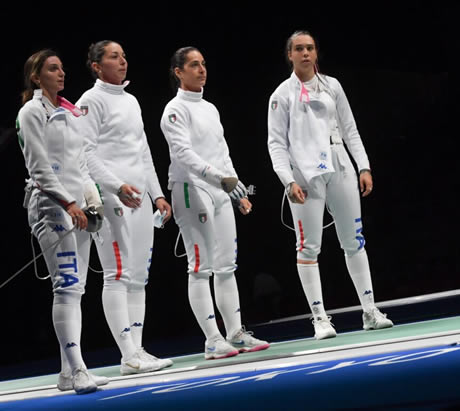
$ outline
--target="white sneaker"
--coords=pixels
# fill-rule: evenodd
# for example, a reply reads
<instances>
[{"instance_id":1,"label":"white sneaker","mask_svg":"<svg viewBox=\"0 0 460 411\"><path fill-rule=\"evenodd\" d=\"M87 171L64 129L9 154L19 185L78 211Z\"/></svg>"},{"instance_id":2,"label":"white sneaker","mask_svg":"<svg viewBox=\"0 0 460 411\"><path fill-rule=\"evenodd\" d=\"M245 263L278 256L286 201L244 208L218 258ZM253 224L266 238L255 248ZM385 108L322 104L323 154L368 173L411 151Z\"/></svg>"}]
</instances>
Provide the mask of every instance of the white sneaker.
<instances>
[{"instance_id":1,"label":"white sneaker","mask_svg":"<svg viewBox=\"0 0 460 411\"><path fill-rule=\"evenodd\" d=\"M227 342L233 346L234 348L238 349L240 353L245 352L253 352L267 349L271 346L267 341L259 340L252 336L254 332L246 331L244 325L240 330L235 333L231 338L227 338Z\"/></svg>"},{"instance_id":2,"label":"white sneaker","mask_svg":"<svg viewBox=\"0 0 460 411\"><path fill-rule=\"evenodd\" d=\"M378 308L375 307L365 313L364 311L362 316L363 322L363 329L367 331L373 329L375 330L380 329L389 328L393 326L393 322L389 319L388 319L386 314L380 312Z\"/></svg>"},{"instance_id":3,"label":"white sneaker","mask_svg":"<svg viewBox=\"0 0 460 411\"><path fill-rule=\"evenodd\" d=\"M161 369L161 364L157 359L153 359L146 353L141 346L129 359L125 360L122 358L120 370L121 375L125 375L145 373L155 371Z\"/></svg>"},{"instance_id":4,"label":"white sneaker","mask_svg":"<svg viewBox=\"0 0 460 411\"><path fill-rule=\"evenodd\" d=\"M323 339L336 337L336 335L337 335L332 323L330 321L331 317L327 316L326 318L322 319L323 318L313 319L312 322L314 326L315 333L314 337L318 340L322 340Z\"/></svg>"},{"instance_id":5,"label":"white sneaker","mask_svg":"<svg viewBox=\"0 0 460 411\"><path fill-rule=\"evenodd\" d=\"M57 388L61 391L66 391L71 390L73 389L72 380L72 375L70 374L65 374L61 372L59 375L58 379ZM105 385L109 383L109 379L107 377L103 376L98 376L88 372L88 373L97 386L100 386Z\"/></svg>"},{"instance_id":6,"label":"white sneaker","mask_svg":"<svg viewBox=\"0 0 460 411\"><path fill-rule=\"evenodd\" d=\"M88 372L88 370L82 367L73 370L71 379L73 388L77 394L84 394L93 392L97 390L97 386L96 384Z\"/></svg>"},{"instance_id":7,"label":"white sneaker","mask_svg":"<svg viewBox=\"0 0 460 411\"><path fill-rule=\"evenodd\" d=\"M157 362L159 367L155 370L158 370L169 367L173 365L173 361L169 359L161 359L154 356L146 352L144 348L142 347L139 349L141 357L147 361Z\"/></svg>"},{"instance_id":8,"label":"white sneaker","mask_svg":"<svg viewBox=\"0 0 460 411\"><path fill-rule=\"evenodd\" d=\"M205 360L212 359L218 359L230 357L238 355L239 351L233 347L233 346L226 342L224 338L220 335L217 335L205 341Z\"/></svg>"}]
</instances>

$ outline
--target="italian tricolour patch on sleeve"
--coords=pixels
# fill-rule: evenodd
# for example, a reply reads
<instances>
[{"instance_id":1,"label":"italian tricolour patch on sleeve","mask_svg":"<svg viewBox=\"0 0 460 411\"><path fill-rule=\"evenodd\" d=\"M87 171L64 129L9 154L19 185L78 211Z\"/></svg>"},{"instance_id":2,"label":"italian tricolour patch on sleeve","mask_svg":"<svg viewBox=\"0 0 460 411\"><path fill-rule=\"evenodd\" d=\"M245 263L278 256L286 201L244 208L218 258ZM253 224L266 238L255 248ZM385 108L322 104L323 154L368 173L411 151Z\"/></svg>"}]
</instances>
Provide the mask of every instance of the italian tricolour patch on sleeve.
<instances>
[{"instance_id":1,"label":"italian tricolour patch on sleeve","mask_svg":"<svg viewBox=\"0 0 460 411\"><path fill-rule=\"evenodd\" d=\"M86 116L88 113L88 106L86 105L82 105L81 107L80 105L80 110L83 116Z\"/></svg>"}]
</instances>

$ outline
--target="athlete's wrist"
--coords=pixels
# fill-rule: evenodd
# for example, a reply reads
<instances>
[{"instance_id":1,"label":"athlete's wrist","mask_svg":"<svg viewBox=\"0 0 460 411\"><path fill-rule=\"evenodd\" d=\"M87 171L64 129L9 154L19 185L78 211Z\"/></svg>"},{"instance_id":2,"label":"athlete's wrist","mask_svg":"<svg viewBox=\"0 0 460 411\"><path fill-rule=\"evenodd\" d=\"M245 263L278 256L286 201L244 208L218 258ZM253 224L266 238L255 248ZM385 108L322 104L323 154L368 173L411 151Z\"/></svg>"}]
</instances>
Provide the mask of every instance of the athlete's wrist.
<instances>
[{"instance_id":1,"label":"athlete's wrist","mask_svg":"<svg viewBox=\"0 0 460 411\"><path fill-rule=\"evenodd\" d=\"M69 203L65 206L65 210L67 211L73 206L76 204L76 201L73 201Z\"/></svg>"},{"instance_id":2,"label":"athlete's wrist","mask_svg":"<svg viewBox=\"0 0 460 411\"><path fill-rule=\"evenodd\" d=\"M286 185L285 188L287 194L289 194L291 191L293 184L295 184L295 181L292 181Z\"/></svg>"}]
</instances>

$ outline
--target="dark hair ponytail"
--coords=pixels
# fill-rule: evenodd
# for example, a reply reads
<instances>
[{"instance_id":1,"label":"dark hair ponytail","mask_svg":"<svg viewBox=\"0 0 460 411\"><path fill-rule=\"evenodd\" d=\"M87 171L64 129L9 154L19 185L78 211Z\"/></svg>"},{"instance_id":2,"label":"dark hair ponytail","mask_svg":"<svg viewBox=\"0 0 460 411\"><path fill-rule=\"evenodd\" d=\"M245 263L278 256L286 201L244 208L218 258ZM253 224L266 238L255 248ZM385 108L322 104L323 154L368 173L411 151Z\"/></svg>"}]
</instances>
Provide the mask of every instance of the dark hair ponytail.
<instances>
[{"instance_id":1,"label":"dark hair ponytail","mask_svg":"<svg viewBox=\"0 0 460 411\"><path fill-rule=\"evenodd\" d=\"M180 86L180 79L176 76L175 72L175 68L183 69L187 58L188 53L192 51L199 51L198 49L192 46L188 46L179 49L174 53L171 59L170 70L169 69L171 85L175 93Z\"/></svg>"},{"instance_id":2,"label":"dark hair ponytail","mask_svg":"<svg viewBox=\"0 0 460 411\"><path fill-rule=\"evenodd\" d=\"M58 54L54 51L50 49L44 49L35 53L28 58L24 66L24 89L21 94L22 100L23 105L28 101L32 99L35 89L40 89L39 85L32 81L32 76L39 76L45 62L49 57L56 56L58 57Z\"/></svg>"},{"instance_id":3,"label":"dark hair ponytail","mask_svg":"<svg viewBox=\"0 0 460 411\"><path fill-rule=\"evenodd\" d=\"M92 69L92 63L97 62L95 63L100 63L105 53L106 46L112 43L117 43L111 40L104 40L97 42L90 45L88 51L87 66L91 73L93 78L97 79L98 77L97 73Z\"/></svg>"}]
</instances>

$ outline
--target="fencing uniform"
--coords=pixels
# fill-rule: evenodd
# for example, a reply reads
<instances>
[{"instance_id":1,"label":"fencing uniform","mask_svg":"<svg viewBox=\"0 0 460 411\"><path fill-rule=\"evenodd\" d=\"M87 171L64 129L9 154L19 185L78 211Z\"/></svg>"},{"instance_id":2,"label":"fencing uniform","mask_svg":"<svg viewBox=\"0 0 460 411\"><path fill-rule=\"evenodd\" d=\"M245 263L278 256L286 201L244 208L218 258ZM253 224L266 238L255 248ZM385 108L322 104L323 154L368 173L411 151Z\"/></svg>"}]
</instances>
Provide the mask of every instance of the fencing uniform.
<instances>
[{"instance_id":1,"label":"fencing uniform","mask_svg":"<svg viewBox=\"0 0 460 411\"><path fill-rule=\"evenodd\" d=\"M358 183L356 173L343 144L345 142L359 169L369 169L369 161L357 129L350 106L341 85L335 78L317 74L308 82L302 83L293 71L290 78L281 83L270 98L268 114L268 147L274 169L284 186L288 187L290 183L296 182L307 195L304 205L289 202L296 231L297 260L315 262L320 252L324 209L326 203L334 219L339 241L344 250L347 265L364 309L370 309L374 307L372 286L368 261L364 247L365 241L363 237ZM317 264L307 265L299 264L299 274L313 314L324 319L325 315L322 300L318 268ZM312 277L317 279L311 282Z\"/></svg>"},{"instance_id":2,"label":"fencing uniform","mask_svg":"<svg viewBox=\"0 0 460 411\"><path fill-rule=\"evenodd\" d=\"M229 195L222 189L221 182L222 177L237 177L224 136L219 114L214 105L203 99L203 92L186 91L179 88L176 96L166 105L161 121L161 128L169 146L171 163L169 169L169 188L172 192L174 217L182 236L188 259L189 287L189 300L195 316L207 339L205 346L205 358L220 358L237 354L238 350L231 345L235 335L245 334L238 340L242 342L246 334L242 331L238 291L234 272L236 268L237 244L235 220L233 208ZM212 297L209 286L209 278L213 273L216 304L223 319L227 334L227 341L230 345L223 341L216 324ZM269 344L251 337L248 333L248 350L265 349Z\"/></svg>"},{"instance_id":3,"label":"fencing uniform","mask_svg":"<svg viewBox=\"0 0 460 411\"><path fill-rule=\"evenodd\" d=\"M344 93L338 81L329 77L322 76L322 82L316 75L308 85L301 84L294 72L290 79L283 82L271 96L268 120L269 135L268 146L274 169L285 186L294 181L309 194L304 205L290 203L296 230L298 259L315 260L320 252L324 206L326 202L333 215L341 244L347 255L353 255L364 246L364 239L361 232L361 216L358 185L355 171L342 143L344 138L360 169L369 169L369 162ZM300 94L305 89L311 89L308 93Z\"/></svg>"},{"instance_id":4,"label":"fencing uniform","mask_svg":"<svg viewBox=\"0 0 460 411\"><path fill-rule=\"evenodd\" d=\"M144 129L140 107L136 98L125 91L128 81L121 85L110 84L97 79L93 88L84 93L77 103L85 115L82 119L80 128L85 140L85 149L89 170L92 178L100 185L104 202L105 219L96 244L99 256L104 272L103 307L109 326L122 355L121 373L126 374L152 371L172 364L171 360L160 360L145 353L142 347L142 336L145 313L145 285L147 285L154 238L152 201L164 196L157 177ZM123 184L132 185L140 191L141 205L137 209L126 207L118 198L118 191ZM139 360L143 365L139 368Z\"/></svg>"},{"instance_id":5,"label":"fencing uniform","mask_svg":"<svg viewBox=\"0 0 460 411\"><path fill-rule=\"evenodd\" d=\"M160 197L164 197L154 167L151 154L144 131L140 107L135 97L124 90L129 82L119 86L110 84L97 80L93 88L85 92L77 103L86 114L82 119L81 131L85 137L87 161L91 176L100 185L103 196L106 220L100 234L102 242L97 242L98 251L104 270L104 288L142 290L148 280L148 270L153 242L153 219L152 206L149 196L154 200ZM125 183L135 186L141 193L142 203L139 209L131 209L122 204L117 194L120 187Z\"/></svg>"},{"instance_id":6,"label":"fencing uniform","mask_svg":"<svg viewBox=\"0 0 460 411\"><path fill-rule=\"evenodd\" d=\"M85 231L71 231L73 227L72 220L65 210L66 206L74 202L81 208L85 205L85 196L94 190L94 184L89 175L85 160L83 141L77 132L80 113L78 109L63 98L58 96L59 107L55 107L39 89L34 91L33 99L28 101L20 110L16 122L19 141L30 177L27 183L24 205L28 210L28 220L33 233L40 243L51 279L54 293L53 312L53 322L61 348L62 372L67 374L81 367L85 368L80 349L81 318L80 301L85 288L90 241L89 233Z\"/></svg>"},{"instance_id":7,"label":"fencing uniform","mask_svg":"<svg viewBox=\"0 0 460 411\"><path fill-rule=\"evenodd\" d=\"M161 122L161 128L169 145L171 162L169 169L169 182L168 187L172 192L172 197L175 220L179 226L188 256L188 273L204 273L209 276L214 272L233 272L236 268L236 234L234 214L230 198L221 188L220 177L237 176L230 158L218 112L215 106L203 99L202 94L179 89L176 97L167 104Z\"/></svg>"}]
</instances>

